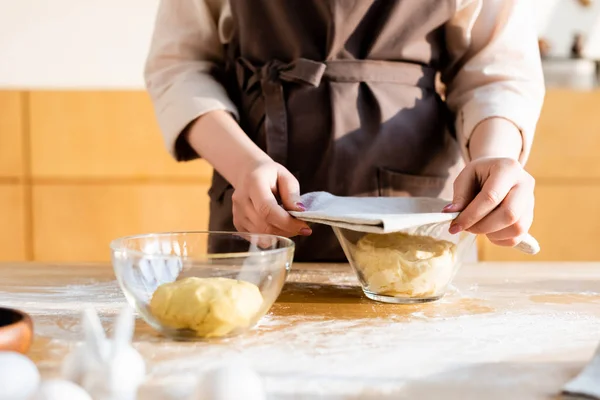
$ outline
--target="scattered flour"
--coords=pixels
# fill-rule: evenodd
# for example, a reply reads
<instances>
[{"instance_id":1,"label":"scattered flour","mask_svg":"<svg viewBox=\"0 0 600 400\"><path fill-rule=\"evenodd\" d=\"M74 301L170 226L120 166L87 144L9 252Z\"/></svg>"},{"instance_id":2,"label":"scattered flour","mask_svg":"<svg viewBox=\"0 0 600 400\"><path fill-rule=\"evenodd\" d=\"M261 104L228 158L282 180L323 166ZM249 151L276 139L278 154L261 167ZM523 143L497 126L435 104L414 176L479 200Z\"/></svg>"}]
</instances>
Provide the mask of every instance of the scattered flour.
<instances>
[{"instance_id":1,"label":"scattered flour","mask_svg":"<svg viewBox=\"0 0 600 400\"><path fill-rule=\"evenodd\" d=\"M565 359L572 360L575 354L582 363L600 340L600 311L583 303L553 304L531 301L528 295L509 287L498 289L486 284L466 281L430 309L416 307L408 314L352 319L331 319L322 315L280 313L289 306L280 304L249 334L231 339L192 343L172 342L156 336L143 322L138 321L135 345L148 362L149 374L140 399L179 399L192 391L200 373L232 358L243 357L264 377L270 399L355 399L418 398L422 387L448 387L478 376L485 376L488 387L526 386L527 382L561 382L565 370L548 363L537 366L530 361L543 357L563 355ZM44 287L13 287L6 292L0 283L0 301L3 306L20 308L32 314L37 335L31 358L52 359L40 366L43 376L54 377L61 358L80 339L79 312L86 304L96 307L104 320L113 316L125 300L116 282L91 280L65 286ZM354 276L345 272L344 273L291 274L290 281L306 283L304 290L317 293L324 286L312 282L318 281L349 288L357 283ZM482 313L456 312L461 300L484 301L489 310ZM539 296L565 294L559 289L551 291L530 291ZM595 297L597 293L581 292L582 297ZM373 303L373 307L388 307Z\"/></svg>"}]
</instances>

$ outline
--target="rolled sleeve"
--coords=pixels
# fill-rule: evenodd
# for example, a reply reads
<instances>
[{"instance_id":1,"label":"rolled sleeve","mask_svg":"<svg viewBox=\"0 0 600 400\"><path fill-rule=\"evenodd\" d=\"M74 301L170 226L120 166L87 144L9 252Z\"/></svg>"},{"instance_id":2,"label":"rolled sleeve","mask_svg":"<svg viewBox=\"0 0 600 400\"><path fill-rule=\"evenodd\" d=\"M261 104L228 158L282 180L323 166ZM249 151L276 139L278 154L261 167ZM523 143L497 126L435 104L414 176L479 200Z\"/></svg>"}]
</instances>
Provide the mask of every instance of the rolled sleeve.
<instances>
[{"instance_id":1,"label":"rolled sleeve","mask_svg":"<svg viewBox=\"0 0 600 400\"><path fill-rule=\"evenodd\" d=\"M456 129L458 141L461 145L465 159L469 160L468 144L470 138L477 125L488 118L499 117L511 121L521 132L523 143L520 162L524 164L529 156L545 93L543 75L533 16L531 0L466 0L446 27L448 46L451 57L451 63L445 74L447 85L447 104L456 115Z\"/></svg>"},{"instance_id":2,"label":"rolled sleeve","mask_svg":"<svg viewBox=\"0 0 600 400\"><path fill-rule=\"evenodd\" d=\"M147 59L144 73L147 90L152 100L157 118L167 149L178 160L190 160L198 157L181 135L188 125L196 119L210 111L225 110L237 117L237 110L223 86L215 77L215 71L222 67L224 59L223 46L220 40L219 24L228 14L228 2L202 0L161 0L157 16L149 54Z\"/></svg>"}]
</instances>

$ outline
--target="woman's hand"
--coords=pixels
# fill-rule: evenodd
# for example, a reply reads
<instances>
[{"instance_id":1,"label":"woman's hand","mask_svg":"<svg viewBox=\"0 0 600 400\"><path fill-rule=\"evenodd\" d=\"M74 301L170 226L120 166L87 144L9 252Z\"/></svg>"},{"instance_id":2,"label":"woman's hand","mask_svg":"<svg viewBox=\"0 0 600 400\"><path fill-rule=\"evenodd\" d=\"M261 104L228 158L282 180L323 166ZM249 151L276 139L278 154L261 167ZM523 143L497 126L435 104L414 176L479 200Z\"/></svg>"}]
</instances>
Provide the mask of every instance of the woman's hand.
<instances>
[{"instance_id":1,"label":"woman's hand","mask_svg":"<svg viewBox=\"0 0 600 400\"><path fill-rule=\"evenodd\" d=\"M307 224L292 217L285 210L305 211L303 205L299 203L299 184L293 175L282 166L276 163L247 136L235 120L228 112L217 110L205 114L192 123L186 134L187 141L196 152L207 160L235 188L232 198L233 223L238 231L243 232L275 234L290 237L300 234L308 236L312 233ZM280 198L285 209L278 204L276 196Z\"/></svg>"},{"instance_id":2,"label":"woman's hand","mask_svg":"<svg viewBox=\"0 0 600 400\"><path fill-rule=\"evenodd\" d=\"M288 237L299 235L307 236L311 234L311 230L306 223L290 216L286 210L295 211L305 211L304 205L300 201L300 191L298 181L286 168L272 161L267 161L257 165L242 177L232 196L233 210L233 222L238 232L265 233ZM278 204L276 196L282 200L283 207Z\"/></svg>"},{"instance_id":3,"label":"woman's hand","mask_svg":"<svg viewBox=\"0 0 600 400\"><path fill-rule=\"evenodd\" d=\"M452 203L444 208L445 212L461 212L450 226L450 233L455 234L461 231L467 231L477 234L486 234L492 243L502 246L515 246L528 231L533 221L534 205L534 178L524 170L519 162L511 158L480 158L467 164L454 183L454 194Z\"/></svg>"}]
</instances>

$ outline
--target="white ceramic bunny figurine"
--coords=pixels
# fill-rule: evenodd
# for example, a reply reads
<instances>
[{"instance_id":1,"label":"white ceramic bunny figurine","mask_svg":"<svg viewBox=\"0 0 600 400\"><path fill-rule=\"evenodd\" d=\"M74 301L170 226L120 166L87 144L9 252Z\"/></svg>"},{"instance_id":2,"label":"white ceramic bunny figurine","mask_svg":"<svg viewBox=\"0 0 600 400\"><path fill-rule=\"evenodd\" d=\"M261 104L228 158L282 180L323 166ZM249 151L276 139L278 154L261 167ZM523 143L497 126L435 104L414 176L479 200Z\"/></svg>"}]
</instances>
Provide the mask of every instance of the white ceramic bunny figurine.
<instances>
[{"instance_id":1,"label":"white ceramic bunny figurine","mask_svg":"<svg viewBox=\"0 0 600 400\"><path fill-rule=\"evenodd\" d=\"M63 374L64 378L80 385L91 395L94 400L136 400L138 387L144 381L146 370L144 360L138 352L131 346L131 342L134 330L134 317L132 307L126 306L119 314L114 325L114 333L111 340L106 337L99 318L94 308L84 310L82 317L85 339L65 360L63 364Z\"/></svg>"}]
</instances>

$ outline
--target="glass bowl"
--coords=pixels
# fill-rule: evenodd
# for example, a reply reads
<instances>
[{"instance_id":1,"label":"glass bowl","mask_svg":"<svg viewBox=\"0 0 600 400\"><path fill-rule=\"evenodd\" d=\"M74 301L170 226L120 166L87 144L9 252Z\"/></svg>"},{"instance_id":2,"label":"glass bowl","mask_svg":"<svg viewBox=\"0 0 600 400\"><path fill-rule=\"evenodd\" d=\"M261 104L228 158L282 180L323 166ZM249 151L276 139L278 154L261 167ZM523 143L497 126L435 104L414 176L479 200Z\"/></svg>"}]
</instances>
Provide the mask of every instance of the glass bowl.
<instances>
[{"instance_id":1,"label":"glass bowl","mask_svg":"<svg viewBox=\"0 0 600 400\"><path fill-rule=\"evenodd\" d=\"M446 222L420 226L406 231L386 234L366 233L338 227L333 228L346 256L357 275L365 295L372 300L389 303L404 304L420 303L438 300L443 297L474 242L476 235L464 232L452 236L448 231L450 221Z\"/></svg>"},{"instance_id":2,"label":"glass bowl","mask_svg":"<svg viewBox=\"0 0 600 400\"><path fill-rule=\"evenodd\" d=\"M149 325L165 336L178 340L188 340L236 336L251 329L269 310L281 292L293 259L294 243L290 239L270 235L218 232L182 232L178 233L154 233L116 239L110 245L114 270L120 286L128 301ZM180 285L177 293L171 291L174 285ZM176 296L180 303L173 303Z\"/></svg>"}]
</instances>

